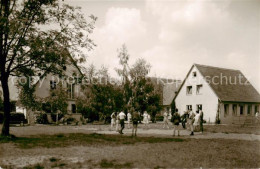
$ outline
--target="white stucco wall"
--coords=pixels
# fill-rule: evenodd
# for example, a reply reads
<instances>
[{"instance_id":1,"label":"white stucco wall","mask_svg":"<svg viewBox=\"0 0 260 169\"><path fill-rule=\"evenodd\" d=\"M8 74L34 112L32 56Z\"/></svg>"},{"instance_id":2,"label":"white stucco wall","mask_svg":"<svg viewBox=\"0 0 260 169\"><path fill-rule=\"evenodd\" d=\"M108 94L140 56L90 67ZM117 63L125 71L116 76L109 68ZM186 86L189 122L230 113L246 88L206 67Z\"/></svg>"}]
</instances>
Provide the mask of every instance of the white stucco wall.
<instances>
[{"instance_id":1,"label":"white stucco wall","mask_svg":"<svg viewBox=\"0 0 260 169\"><path fill-rule=\"evenodd\" d=\"M9 79L8 83L10 98L11 101L17 101L19 98L19 90L17 86L18 82L17 83L18 78L13 76L10 76ZM1 89L2 91L2 88Z\"/></svg>"},{"instance_id":2,"label":"white stucco wall","mask_svg":"<svg viewBox=\"0 0 260 169\"><path fill-rule=\"evenodd\" d=\"M195 66L194 65L191 72L184 83L184 84L181 89L175 100L176 107L179 111L181 115L182 114L187 110L186 105L192 105L193 112L197 111L196 110L197 104L202 104L202 109L204 113L204 119L208 122L213 123L215 122L216 114L217 110L218 98L209 85L203 78L203 77L199 72ZM202 84L203 86L201 92L201 94L196 94L196 90L197 86L195 85L200 85ZM191 95L187 95L186 90L187 86L192 86L192 93ZM192 72L193 72L196 71L196 77L193 77Z\"/></svg>"},{"instance_id":3,"label":"white stucco wall","mask_svg":"<svg viewBox=\"0 0 260 169\"><path fill-rule=\"evenodd\" d=\"M58 86L58 83L62 83L63 81L63 86L66 87L67 87L67 81L69 81L69 79L60 79L59 76L50 74L48 74L45 78L39 81L36 87L36 89L35 93L37 97L45 98L49 96L50 90L50 81L54 79L57 83ZM80 77L81 75L78 70L75 66L71 64L72 65L67 65L66 72L65 70L64 74L69 77L71 76L72 77L73 73L74 73ZM80 92L80 85L75 85L75 98L79 96ZM72 78L70 79L72 80Z\"/></svg>"}]
</instances>

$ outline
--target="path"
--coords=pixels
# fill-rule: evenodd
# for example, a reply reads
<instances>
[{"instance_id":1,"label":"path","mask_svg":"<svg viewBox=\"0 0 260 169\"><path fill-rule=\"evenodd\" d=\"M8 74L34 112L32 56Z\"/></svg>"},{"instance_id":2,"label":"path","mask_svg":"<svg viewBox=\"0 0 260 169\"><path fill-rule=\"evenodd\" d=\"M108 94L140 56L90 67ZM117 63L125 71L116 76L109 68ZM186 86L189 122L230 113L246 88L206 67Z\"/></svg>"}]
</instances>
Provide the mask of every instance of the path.
<instances>
[{"instance_id":1,"label":"path","mask_svg":"<svg viewBox=\"0 0 260 169\"><path fill-rule=\"evenodd\" d=\"M92 133L107 134L120 134L115 131L111 131L109 125L94 125L72 126L54 126L44 125L40 125L38 126L15 127L11 127L11 133L19 137L19 136L38 135L50 134L71 133L81 133L88 134ZM248 140L253 141L255 140L260 141L260 135L253 134L223 133L218 133L206 132L202 134L197 132L196 131L194 136L189 136L190 132L187 130L181 130L180 133L181 137L187 138L206 139L229 139ZM153 128L147 129L143 129L142 125L138 130L137 132L138 136L143 136L166 137L172 137L172 134L173 130L171 129ZM127 129L127 126L124 131L124 135L130 136L132 131L131 129Z\"/></svg>"},{"instance_id":2,"label":"path","mask_svg":"<svg viewBox=\"0 0 260 169\"><path fill-rule=\"evenodd\" d=\"M186 130L181 130L180 133L180 138L183 137L187 138L187 137L191 138L202 139L233 139L254 141L255 140L260 141L260 135L250 134L246 134L226 133L208 133L210 132L203 133L195 132L195 134L194 136L190 136L190 131ZM145 136L164 137L172 137L173 130L167 129L138 129L137 134L140 136ZM92 131L99 134L119 134L118 132L114 131L106 130L102 130L100 131L96 129ZM124 132L124 135L130 136L132 134L132 130L130 129L126 129L122 132ZM75 130L84 130L84 128L79 127Z\"/></svg>"}]
</instances>

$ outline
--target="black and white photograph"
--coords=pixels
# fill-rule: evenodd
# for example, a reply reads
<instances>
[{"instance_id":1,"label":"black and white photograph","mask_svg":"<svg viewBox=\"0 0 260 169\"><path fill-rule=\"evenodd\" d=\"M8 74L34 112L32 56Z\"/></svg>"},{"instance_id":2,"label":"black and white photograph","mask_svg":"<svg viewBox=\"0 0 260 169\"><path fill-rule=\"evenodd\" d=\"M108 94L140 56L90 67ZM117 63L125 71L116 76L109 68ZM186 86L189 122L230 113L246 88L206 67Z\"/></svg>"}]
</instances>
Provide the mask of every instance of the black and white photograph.
<instances>
[{"instance_id":1,"label":"black and white photograph","mask_svg":"<svg viewBox=\"0 0 260 169\"><path fill-rule=\"evenodd\" d=\"M254 0L1 0L0 11L0 169L53 169L138 168L160 169L169 168L260 168L260 0Z\"/></svg>"}]
</instances>

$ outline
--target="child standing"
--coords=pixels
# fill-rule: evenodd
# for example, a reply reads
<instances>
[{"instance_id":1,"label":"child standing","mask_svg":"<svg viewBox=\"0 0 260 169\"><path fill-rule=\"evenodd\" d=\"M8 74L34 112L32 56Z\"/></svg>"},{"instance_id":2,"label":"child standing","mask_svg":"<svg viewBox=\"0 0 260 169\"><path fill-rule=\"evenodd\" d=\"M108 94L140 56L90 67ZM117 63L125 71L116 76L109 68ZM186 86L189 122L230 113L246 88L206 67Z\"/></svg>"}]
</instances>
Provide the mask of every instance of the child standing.
<instances>
[{"instance_id":1,"label":"child standing","mask_svg":"<svg viewBox=\"0 0 260 169\"><path fill-rule=\"evenodd\" d=\"M179 128L179 124L181 121L180 113L179 115L177 108L176 111L173 115L171 121L173 124L174 129L173 130L173 136L175 136L175 132L177 129L178 136L180 136Z\"/></svg>"}]
</instances>

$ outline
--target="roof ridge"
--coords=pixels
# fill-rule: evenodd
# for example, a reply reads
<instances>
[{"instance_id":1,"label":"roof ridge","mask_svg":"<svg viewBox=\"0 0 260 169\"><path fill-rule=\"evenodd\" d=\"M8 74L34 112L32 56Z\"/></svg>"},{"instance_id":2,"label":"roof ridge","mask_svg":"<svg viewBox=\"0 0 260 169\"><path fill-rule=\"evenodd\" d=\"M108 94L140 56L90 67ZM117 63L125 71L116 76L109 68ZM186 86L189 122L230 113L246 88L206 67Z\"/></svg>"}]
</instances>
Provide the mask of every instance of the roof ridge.
<instances>
[{"instance_id":1,"label":"roof ridge","mask_svg":"<svg viewBox=\"0 0 260 169\"><path fill-rule=\"evenodd\" d=\"M213 66L206 65L196 64L197 63L193 64L196 66L200 66L208 68L211 68L220 69L232 71L237 71L242 72L240 70L236 69L225 68Z\"/></svg>"}]
</instances>

